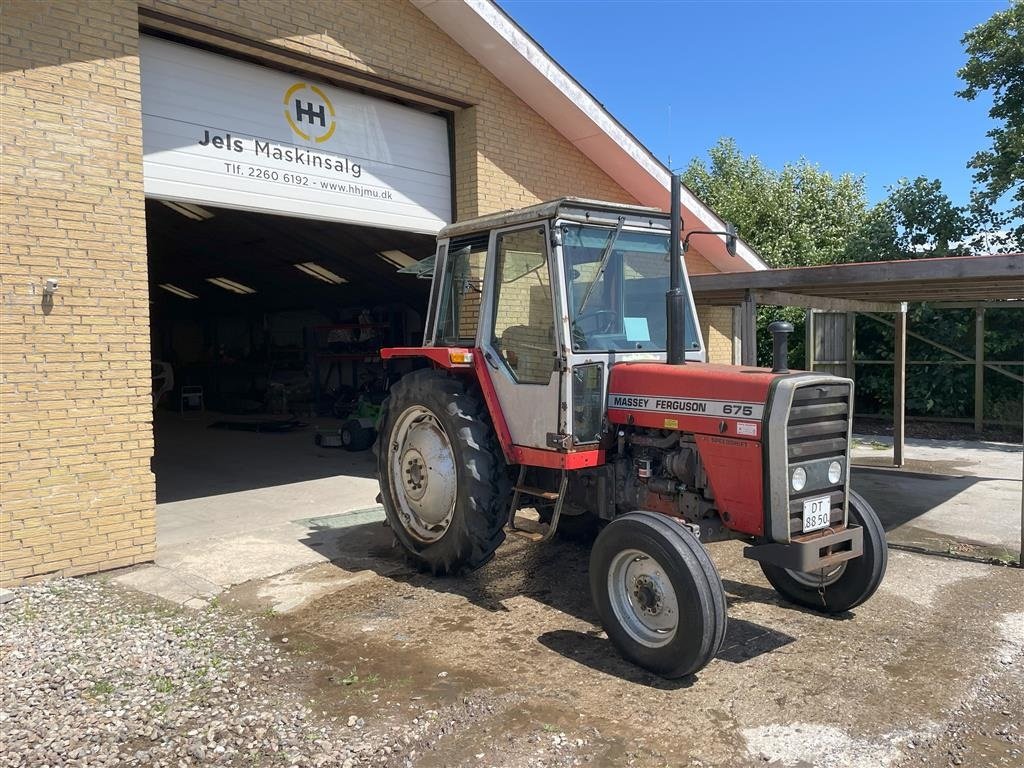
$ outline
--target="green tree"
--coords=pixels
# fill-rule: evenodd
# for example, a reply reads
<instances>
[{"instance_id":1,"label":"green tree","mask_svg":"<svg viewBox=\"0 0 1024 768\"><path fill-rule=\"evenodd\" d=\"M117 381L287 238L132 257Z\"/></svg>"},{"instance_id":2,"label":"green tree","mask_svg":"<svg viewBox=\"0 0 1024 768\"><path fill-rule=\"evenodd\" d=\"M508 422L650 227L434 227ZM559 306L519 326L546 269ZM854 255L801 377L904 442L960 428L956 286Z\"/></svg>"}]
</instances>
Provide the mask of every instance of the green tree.
<instances>
[{"instance_id":1,"label":"green tree","mask_svg":"<svg viewBox=\"0 0 1024 768\"><path fill-rule=\"evenodd\" d=\"M954 205L943 191L940 181L919 177L911 181L902 178L895 186L888 188L888 197L870 209L847 240L843 256L843 261L877 261L925 257L939 257L955 255L969 255L973 249L967 241L976 226L976 221L966 208Z\"/></svg>"},{"instance_id":2,"label":"green tree","mask_svg":"<svg viewBox=\"0 0 1024 768\"><path fill-rule=\"evenodd\" d=\"M710 163L698 158L693 158L682 178L691 190L727 220L736 224L741 237L753 246L771 267L807 266L834 263L843 259L849 234L858 229L867 211L863 177L844 174L837 178L804 159L786 165L780 170L769 169L755 156L743 156L732 139L722 138L708 152Z\"/></svg>"},{"instance_id":3,"label":"green tree","mask_svg":"<svg viewBox=\"0 0 1024 768\"><path fill-rule=\"evenodd\" d=\"M986 134L991 140L991 147L975 154L967 166L976 170L974 177L977 184L976 208L992 220L999 221L1001 212L996 210L1006 195L1011 203L1003 218L1004 223L1015 223L1012 230L1017 243L1024 243L1024 1L1012 0L1008 9L994 14L989 20L966 33L962 39L969 60L956 74L966 85L956 96L973 101L981 92L991 92L993 102L988 114L997 124Z\"/></svg>"}]
</instances>

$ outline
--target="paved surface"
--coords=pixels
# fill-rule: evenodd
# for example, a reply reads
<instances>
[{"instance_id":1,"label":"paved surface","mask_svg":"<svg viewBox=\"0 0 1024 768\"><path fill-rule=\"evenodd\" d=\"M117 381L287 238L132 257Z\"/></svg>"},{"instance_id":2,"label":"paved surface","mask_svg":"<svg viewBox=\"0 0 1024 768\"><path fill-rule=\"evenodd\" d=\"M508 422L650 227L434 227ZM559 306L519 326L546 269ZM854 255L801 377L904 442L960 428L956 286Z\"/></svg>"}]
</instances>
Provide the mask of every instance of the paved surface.
<instances>
[{"instance_id":1,"label":"paved surface","mask_svg":"<svg viewBox=\"0 0 1024 768\"><path fill-rule=\"evenodd\" d=\"M861 437L855 441L852 486L870 501L883 520L890 543L974 557L1018 561L1021 537L1022 449L1020 445L957 441L907 440L906 466L898 470L891 468L893 441L889 438Z\"/></svg>"},{"instance_id":2,"label":"paved surface","mask_svg":"<svg viewBox=\"0 0 1024 768\"><path fill-rule=\"evenodd\" d=\"M372 451L352 453L339 449L317 447L314 443L315 426L337 429L341 422L330 418L312 418L307 428L283 433L258 433L209 429L208 424L227 417L208 414L184 419L168 414L156 422L157 456L154 465L157 482L157 555L155 565L129 571L116 578L120 583L183 604L199 606L234 584L287 571L298 566L328 561L334 553L303 544L316 528L301 521L374 506L378 490Z\"/></svg>"}]
</instances>

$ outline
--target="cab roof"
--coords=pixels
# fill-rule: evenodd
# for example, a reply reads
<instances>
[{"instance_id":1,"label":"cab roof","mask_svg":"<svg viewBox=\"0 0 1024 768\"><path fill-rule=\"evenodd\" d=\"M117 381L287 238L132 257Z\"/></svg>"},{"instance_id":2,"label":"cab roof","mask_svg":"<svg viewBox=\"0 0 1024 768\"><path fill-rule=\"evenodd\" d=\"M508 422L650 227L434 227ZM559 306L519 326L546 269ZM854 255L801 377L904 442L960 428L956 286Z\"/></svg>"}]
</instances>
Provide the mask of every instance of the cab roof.
<instances>
[{"instance_id":1,"label":"cab roof","mask_svg":"<svg viewBox=\"0 0 1024 768\"><path fill-rule=\"evenodd\" d=\"M614 223L620 215L648 226L669 227L669 214L657 208L574 197L563 197L523 208L507 210L453 223L444 227L438 234L439 239L459 237L514 225L557 218L592 220L596 223Z\"/></svg>"}]
</instances>

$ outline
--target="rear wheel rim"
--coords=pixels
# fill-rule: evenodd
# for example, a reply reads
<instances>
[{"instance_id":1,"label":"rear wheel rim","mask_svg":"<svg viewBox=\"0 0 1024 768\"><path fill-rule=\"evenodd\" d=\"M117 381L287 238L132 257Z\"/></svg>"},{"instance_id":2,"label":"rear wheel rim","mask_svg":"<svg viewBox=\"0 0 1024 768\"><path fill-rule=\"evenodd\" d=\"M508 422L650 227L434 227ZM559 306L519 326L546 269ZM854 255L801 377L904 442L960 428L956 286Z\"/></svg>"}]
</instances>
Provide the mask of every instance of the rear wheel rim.
<instances>
[{"instance_id":1,"label":"rear wheel rim","mask_svg":"<svg viewBox=\"0 0 1024 768\"><path fill-rule=\"evenodd\" d=\"M786 573L795 581L800 585L814 589L818 589L834 585L842 577L846 570L847 562L845 561L833 567L809 572L804 572L786 569Z\"/></svg>"},{"instance_id":2,"label":"rear wheel rim","mask_svg":"<svg viewBox=\"0 0 1024 768\"><path fill-rule=\"evenodd\" d=\"M615 555L609 566L607 587L611 607L619 624L633 640L649 648L658 648L666 645L674 639L679 627L679 612L676 594L666 571L656 559L638 549L625 549Z\"/></svg>"},{"instance_id":3,"label":"rear wheel rim","mask_svg":"<svg viewBox=\"0 0 1024 768\"><path fill-rule=\"evenodd\" d=\"M397 505L400 523L411 536L425 543L432 543L442 538L447 531L454 513L457 489L457 473L454 453L450 439L437 417L425 407L416 405L408 408L399 415L392 430L389 449L390 488Z\"/></svg>"}]
</instances>

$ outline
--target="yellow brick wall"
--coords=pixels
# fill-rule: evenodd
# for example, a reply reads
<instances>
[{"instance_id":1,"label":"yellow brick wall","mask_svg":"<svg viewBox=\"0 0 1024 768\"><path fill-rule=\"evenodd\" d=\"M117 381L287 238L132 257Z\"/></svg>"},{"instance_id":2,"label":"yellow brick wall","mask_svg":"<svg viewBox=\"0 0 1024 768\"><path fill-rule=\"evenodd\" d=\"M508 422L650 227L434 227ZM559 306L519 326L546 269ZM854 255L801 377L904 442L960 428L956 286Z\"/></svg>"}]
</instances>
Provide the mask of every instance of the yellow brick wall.
<instances>
[{"instance_id":1,"label":"yellow brick wall","mask_svg":"<svg viewBox=\"0 0 1024 768\"><path fill-rule=\"evenodd\" d=\"M704 339L708 362L727 364L731 364L733 360L733 306L702 306L697 306L698 321Z\"/></svg>"},{"instance_id":2,"label":"yellow brick wall","mask_svg":"<svg viewBox=\"0 0 1024 768\"><path fill-rule=\"evenodd\" d=\"M2 138L3 157L0 198L0 238L4 250L0 297L0 583L48 573L74 574L150 560L154 550L154 482L149 463L152 452L149 333L136 8L132 2L109 0L102 3L6 2L3 9ZM46 278L58 278L60 287L51 302L41 294Z\"/></svg>"}]
</instances>

